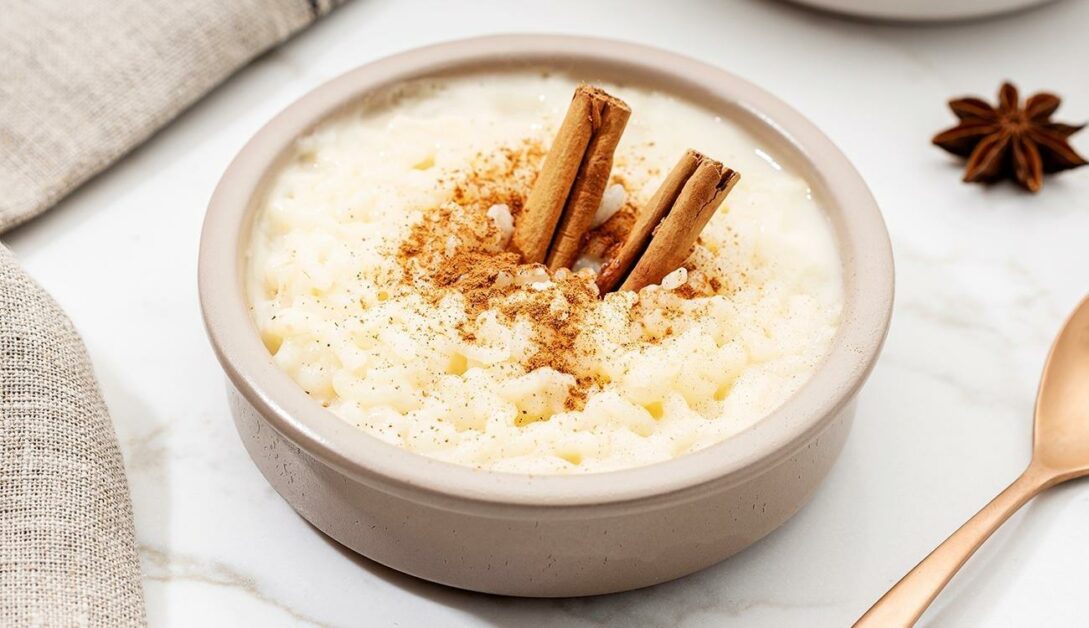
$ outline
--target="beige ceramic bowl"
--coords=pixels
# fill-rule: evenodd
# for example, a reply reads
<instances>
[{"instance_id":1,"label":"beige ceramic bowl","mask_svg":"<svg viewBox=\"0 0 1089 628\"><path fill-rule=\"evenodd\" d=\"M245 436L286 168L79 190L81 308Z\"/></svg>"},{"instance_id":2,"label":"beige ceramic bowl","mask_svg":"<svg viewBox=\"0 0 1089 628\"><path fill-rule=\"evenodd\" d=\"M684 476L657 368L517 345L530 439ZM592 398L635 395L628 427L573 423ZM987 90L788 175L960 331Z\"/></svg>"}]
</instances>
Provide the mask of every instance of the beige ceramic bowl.
<instances>
[{"instance_id":1,"label":"beige ceramic bowl","mask_svg":"<svg viewBox=\"0 0 1089 628\"><path fill-rule=\"evenodd\" d=\"M572 596L622 591L666 581L705 568L743 549L779 526L806 502L841 450L853 416L855 396L875 361L887 330L893 294L893 266L886 228L868 188L841 152L805 118L766 92L715 67L648 47L589 38L520 35L480 38L422 48L374 62L336 78L298 100L259 131L228 168L212 198L202 233L199 269L200 300L211 341L228 376L231 411L246 449L266 478L301 515L334 539L378 562L425 579L472 590L523 596ZM572 476L537 476L480 471L430 459L379 441L323 409L277 368L260 341L242 289L243 260L252 219L267 180L294 139L341 106L366 93L411 78L458 72L539 66L570 72L581 78L650 87L695 101L744 126L809 180L826 207L842 256L845 296L844 320L829 355L810 381L774 413L727 441L675 460L622 471Z\"/></svg>"},{"instance_id":2,"label":"beige ceramic bowl","mask_svg":"<svg viewBox=\"0 0 1089 628\"><path fill-rule=\"evenodd\" d=\"M1054 0L791 0L798 3L846 15L885 20L916 22L945 22L974 19L1002 14L1044 4Z\"/></svg>"}]
</instances>

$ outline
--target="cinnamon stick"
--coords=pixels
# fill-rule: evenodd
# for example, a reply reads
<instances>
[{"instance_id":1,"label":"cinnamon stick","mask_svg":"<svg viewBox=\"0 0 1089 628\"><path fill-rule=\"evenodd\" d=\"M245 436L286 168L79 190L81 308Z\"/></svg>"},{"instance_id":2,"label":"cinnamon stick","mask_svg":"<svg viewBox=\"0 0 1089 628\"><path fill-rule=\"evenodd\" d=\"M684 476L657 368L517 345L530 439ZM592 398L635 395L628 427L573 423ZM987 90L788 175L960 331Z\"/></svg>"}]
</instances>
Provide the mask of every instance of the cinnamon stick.
<instances>
[{"instance_id":1,"label":"cinnamon stick","mask_svg":"<svg viewBox=\"0 0 1089 628\"><path fill-rule=\"evenodd\" d=\"M513 248L528 263L547 262L552 269L571 265L577 258L582 239L592 222L608 182L614 152L630 114L630 108L622 101L595 87L584 85L578 87L537 179L517 220L511 242Z\"/></svg>"},{"instance_id":2,"label":"cinnamon stick","mask_svg":"<svg viewBox=\"0 0 1089 628\"><path fill-rule=\"evenodd\" d=\"M590 229L608 183L612 167L614 153L632 111L625 103L598 90L596 94L604 98L601 116L601 125L590 141L567 200L547 257L547 265L552 270L564 267L571 267L578 259L585 235Z\"/></svg>"},{"instance_id":3,"label":"cinnamon stick","mask_svg":"<svg viewBox=\"0 0 1089 628\"><path fill-rule=\"evenodd\" d=\"M739 173L693 150L688 150L666 177L646 208L640 215L620 250L602 268L596 280L601 294L614 290L619 285L621 290L636 291L647 285L660 282L663 277L680 266L688 256L700 233L740 177Z\"/></svg>"}]
</instances>

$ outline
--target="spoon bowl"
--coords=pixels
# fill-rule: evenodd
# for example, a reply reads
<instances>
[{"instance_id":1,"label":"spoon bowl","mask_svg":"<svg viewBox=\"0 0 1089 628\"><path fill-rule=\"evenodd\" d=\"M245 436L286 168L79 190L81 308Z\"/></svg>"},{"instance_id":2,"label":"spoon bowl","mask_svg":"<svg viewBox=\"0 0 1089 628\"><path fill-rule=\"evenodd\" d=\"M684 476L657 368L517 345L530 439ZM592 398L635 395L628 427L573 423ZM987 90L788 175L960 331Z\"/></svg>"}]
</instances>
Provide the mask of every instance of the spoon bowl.
<instances>
[{"instance_id":1,"label":"spoon bowl","mask_svg":"<svg viewBox=\"0 0 1089 628\"><path fill-rule=\"evenodd\" d=\"M1065 480L1089 474L1089 297L1074 311L1056 340L1044 369L1036 404L1033 463L1053 471Z\"/></svg>"},{"instance_id":2,"label":"spoon bowl","mask_svg":"<svg viewBox=\"0 0 1089 628\"><path fill-rule=\"evenodd\" d=\"M1089 474L1089 298L1085 298L1077 307L1054 342L1043 371L1036 403L1033 454L1032 460L1023 474L923 560L869 609L855 624L856 628L882 628L913 625L960 568L993 532L1026 502L1044 490L1069 480Z\"/></svg>"}]
</instances>

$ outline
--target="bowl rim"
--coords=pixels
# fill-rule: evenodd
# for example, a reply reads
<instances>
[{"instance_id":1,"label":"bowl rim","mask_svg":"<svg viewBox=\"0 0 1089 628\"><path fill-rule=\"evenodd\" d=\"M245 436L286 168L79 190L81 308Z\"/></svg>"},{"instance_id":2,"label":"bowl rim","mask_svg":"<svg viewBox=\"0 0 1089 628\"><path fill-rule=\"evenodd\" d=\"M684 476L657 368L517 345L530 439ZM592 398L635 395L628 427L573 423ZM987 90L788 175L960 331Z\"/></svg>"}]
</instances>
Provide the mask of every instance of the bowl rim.
<instances>
[{"instance_id":1,"label":"bowl rim","mask_svg":"<svg viewBox=\"0 0 1089 628\"><path fill-rule=\"evenodd\" d=\"M805 117L768 92L724 70L678 54L638 44L584 36L527 34L475 37L416 48L359 66L308 92L269 121L249 140L225 171L210 200L201 235L197 282L204 321L213 348L231 383L277 432L318 460L360 482L438 506L458 508L467 504L552 509L687 498L706 487L737 484L806 446L850 402L872 368L887 333L893 301L894 279L891 243L877 204L863 180L841 151ZM342 420L309 398L273 361L254 328L243 287L242 245L251 227L253 198L293 140L345 104L371 91L415 77L504 67L539 66L567 67L587 65L636 74L657 85L732 107L734 114L747 118L748 130L774 135L809 168L810 185L823 185L825 211L836 225L837 246L843 263L844 298L842 322L828 353L807 382L777 409L739 433L705 449L666 461L622 470L572 475L537 475L480 470L430 458L384 442Z\"/></svg>"}]
</instances>

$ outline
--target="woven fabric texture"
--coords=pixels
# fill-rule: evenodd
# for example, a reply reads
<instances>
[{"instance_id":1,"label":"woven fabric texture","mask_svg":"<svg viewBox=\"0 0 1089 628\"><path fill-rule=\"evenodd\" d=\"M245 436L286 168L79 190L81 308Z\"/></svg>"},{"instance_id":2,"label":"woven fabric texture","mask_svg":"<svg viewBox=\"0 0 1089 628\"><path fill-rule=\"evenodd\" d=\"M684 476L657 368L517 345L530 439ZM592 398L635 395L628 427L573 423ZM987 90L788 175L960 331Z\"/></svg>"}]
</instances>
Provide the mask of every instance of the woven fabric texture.
<instances>
[{"instance_id":1,"label":"woven fabric texture","mask_svg":"<svg viewBox=\"0 0 1089 628\"><path fill-rule=\"evenodd\" d=\"M0 33L0 233L35 216L135 147L240 67L340 3L336 0L13 0L3 5ZM55 302L21 270L10 252L0 244L0 626L132 626L146 623L132 506L116 436L79 335Z\"/></svg>"},{"instance_id":2,"label":"woven fabric texture","mask_svg":"<svg viewBox=\"0 0 1089 628\"><path fill-rule=\"evenodd\" d=\"M0 245L0 625L138 625L143 623L144 609L127 482L114 431L79 336L55 302L24 274L8 250Z\"/></svg>"},{"instance_id":3,"label":"woven fabric texture","mask_svg":"<svg viewBox=\"0 0 1089 628\"><path fill-rule=\"evenodd\" d=\"M330 10L339 0L64 0L13 0L4 3L0 28L0 180L0 232L37 215L144 140L244 64Z\"/></svg>"}]
</instances>

